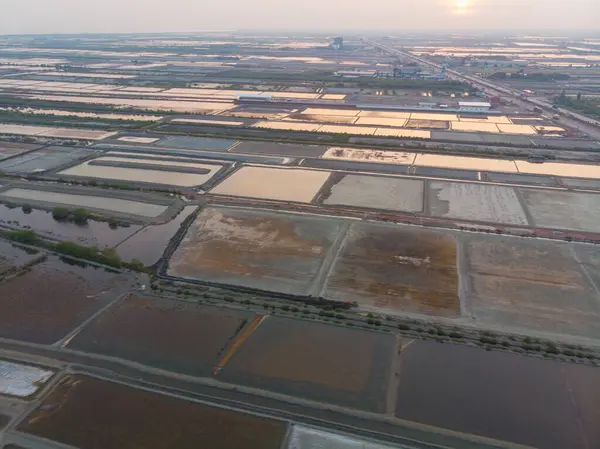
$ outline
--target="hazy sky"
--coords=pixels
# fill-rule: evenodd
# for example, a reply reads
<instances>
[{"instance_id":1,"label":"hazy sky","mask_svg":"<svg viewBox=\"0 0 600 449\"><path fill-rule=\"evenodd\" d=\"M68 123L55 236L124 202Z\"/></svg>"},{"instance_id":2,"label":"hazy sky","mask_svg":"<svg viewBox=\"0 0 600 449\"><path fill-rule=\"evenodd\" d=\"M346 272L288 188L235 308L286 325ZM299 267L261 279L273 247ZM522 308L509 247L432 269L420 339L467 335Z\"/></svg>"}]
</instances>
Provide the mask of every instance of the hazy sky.
<instances>
[{"instance_id":1,"label":"hazy sky","mask_svg":"<svg viewBox=\"0 0 600 449\"><path fill-rule=\"evenodd\" d=\"M23 33L136 32L155 32L251 29L336 30L351 30L386 29L400 32L405 29L520 29L525 30L600 29L600 0L20 0L0 0L0 34Z\"/></svg>"}]
</instances>

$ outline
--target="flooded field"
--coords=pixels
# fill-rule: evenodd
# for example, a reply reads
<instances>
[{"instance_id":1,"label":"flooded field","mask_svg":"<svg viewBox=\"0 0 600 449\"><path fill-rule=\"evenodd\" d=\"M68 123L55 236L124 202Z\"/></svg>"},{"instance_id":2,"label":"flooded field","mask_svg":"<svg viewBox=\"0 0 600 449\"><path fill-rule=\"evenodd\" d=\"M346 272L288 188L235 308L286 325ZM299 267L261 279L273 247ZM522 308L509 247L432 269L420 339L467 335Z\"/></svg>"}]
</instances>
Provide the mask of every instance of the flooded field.
<instances>
[{"instance_id":1,"label":"flooded field","mask_svg":"<svg viewBox=\"0 0 600 449\"><path fill-rule=\"evenodd\" d=\"M59 172L58 175L72 176L99 179L103 179L189 187L202 185L209 181L223 166L218 164L200 163L194 163L172 160L163 160L151 158L144 159L140 157L109 156L91 160Z\"/></svg>"},{"instance_id":2,"label":"flooded field","mask_svg":"<svg viewBox=\"0 0 600 449\"><path fill-rule=\"evenodd\" d=\"M69 343L69 348L107 355L167 370L195 376L210 376L219 358L235 336L254 316L253 312L238 311L221 308L202 306L192 303L161 299L154 297L142 297L132 294L113 306L90 324Z\"/></svg>"},{"instance_id":3,"label":"flooded field","mask_svg":"<svg viewBox=\"0 0 600 449\"><path fill-rule=\"evenodd\" d=\"M468 183L432 181L429 186L429 212L432 216L486 222L520 225L528 225L527 218L514 189L509 187Z\"/></svg>"},{"instance_id":4,"label":"flooded field","mask_svg":"<svg viewBox=\"0 0 600 449\"><path fill-rule=\"evenodd\" d=\"M308 203L312 201L330 175L328 171L258 167L245 166L234 173L210 191L214 194L236 196Z\"/></svg>"},{"instance_id":5,"label":"flooded field","mask_svg":"<svg viewBox=\"0 0 600 449\"><path fill-rule=\"evenodd\" d=\"M325 195L322 200L323 204L342 205L378 209L411 212L423 212L423 203L424 181L401 178L355 175L346 175L331 187L329 196Z\"/></svg>"},{"instance_id":6,"label":"flooded field","mask_svg":"<svg viewBox=\"0 0 600 449\"><path fill-rule=\"evenodd\" d=\"M163 213L169 207L164 205L146 203L116 198L86 195L81 195L17 188L12 188L0 193L0 196L6 200L20 200L21 202L29 200L40 202L45 202L69 206L82 207L93 209L107 210L121 213L137 215L147 217L155 217Z\"/></svg>"},{"instance_id":7,"label":"flooded field","mask_svg":"<svg viewBox=\"0 0 600 449\"><path fill-rule=\"evenodd\" d=\"M327 147L315 145L295 144L285 144L270 142L242 141L231 150L235 153L260 154L277 155L291 157L319 157L326 151Z\"/></svg>"},{"instance_id":8,"label":"flooded field","mask_svg":"<svg viewBox=\"0 0 600 449\"><path fill-rule=\"evenodd\" d=\"M247 448L280 449L287 430L285 423L187 401L81 375L66 376L40 406L19 425L18 430L30 434L76 447L100 449L161 449L166 448L195 449L202 445L215 449Z\"/></svg>"},{"instance_id":9,"label":"flooded field","mask_svg":"<svg viewBox=\"0 0 600 449\"><path fill-rule=\"evenodd\" d=\"M600 388L600 369L588 366L562 363L514 354L480 349L459 345L417 341L403 349L396 416L402 419L544 449L587 449L600 446L600 428L597 424L600 414L600 405L592 398Z\"/></svg>"},{"instance_id":10,"label":"flooded field","mask_svg":"<svg viewBox=\"0 0 600 449\"><path fill-rule=\"evenodd\" d=\"M9 173L24 174L39 173L51 170L87 157L95 153L87 148L80 148L53 146L41 149L13 158L0 162L0 171L4 171Z\"/></svg>"},{"instance_id":11,"label":"flooded field","mask_svg":"<svg viewBox=\"0 0 600 449\"><path fill-rule=\"evenodd\" d=\"M235 140L221 139L197 137L185 137L175 136L166 138L155 144L157 147L176 148L195 150L226 151L237 142Z\"/></svg>"},{"instance_id":12,"label":"flooded field","mask_svg":"<svg viewBox=\"0 0 600 449\"><path fill-rule=\"evenodd\" d=\"M174 236L188 217L197 210L198 206L186 206L173 220L161 225L148 225L134 235L121 243L116 249L123 260L139 259L145 266L151 266L158 262L170 241Z\"/></svg>"},{"instance_id":13,"label":"flooded field","mask_svg":"<svg viewBox=\"0 0 600 449\"><path fill-rule=\"evenodd\" d=\"M24 398L32 396L42 388L50 379L54 375L54 371L34 366L4 360L0 360L0 395L6 395ZM2 427L2 415L0 415L0 430Z\"/></svg>"},{"instance_id":14,"label":"flooded field","mask_svg":"<svg viewBox=\"0 0 600 449\"><path fill-rule=\"evenodd\" d=\"M596 338L600 338L600 307L594 286L589 282L584 271L588 265L581 266L574 256L572 246L566 243L520 240L495 236L471 238L465 247L470 283L469 301L476 321L483 324L526 329Z\"/></svg>"},{"instance_id":15,"label":"flooded field","mask_svg":"<svg viewBox=\"0 0 600 449\"><path fill-rule=\"evenodd\" d=\"M299 215L291 215L231 208L208 207L199 214L169 262L168 274L172 276L231 284L295 294L307 294L319 272L323 260L341 228L342 221Z\"/></svg>"},{"instance_id":16,"label":"flooded field","mask_svg":"<svg viewBox=\"0 0 600 449\"><path fill-rule=\"evenodd\" d=\"M17 156L25 152L33 150L40 148L40 145L18 143L4 142L0 142L0 160L12 157Z\"/></svg>"},{"instance_id":17,"label":"flooded field","mask_svg":"<svg viewBox=\"0 0 600 449\"><path fill-rule=\"evenodd\" d=\"M39 343L51 344L65 336L72 329L116 297L116 293L111 294L109 290L127 285L128 281L127 276L110 273L103 269L90 266L82 267L65 263L54 257L49 257L46 261L32 267L30 271L0 284L0 337Z\"/></svg>"},{"instance_id":18,"label":"flooded field","mask_svg":"<svg viewBox=\"0 0 600 449\"><path fill-rule=\"evenodd\" d=\"M363 223L354 223L348 232L342 248L326 282L324 297L341 301L355 301L364 309L390 313L405 312L443 316L456 316L460 314L460 302L458 294L458 275L456 265L456 244L453 238L436 232L401 226L392 226Z\"/></svg>"},{"instance_id":19,"label":"flooded field","mask_svg":"<svg viewBox=\"0 0 600 449\"><path fill-rule=\"evenodd\" d=\"M42 210L33 210L29 213L25 213L21 208L10 208L0 204L0 226L23 229L31 229L37 233L52 239L62 241L66 240L76 242L87 246L112 247L126 239L142 228L138 225L120 226L114 229L110 227L108 223L89 220L84 225L66 221L58 221L53 218L51 212Z\"/></svg>"},{"instance_id":20,"label":"flooded field","mask_svg":"<svg viewBox=\"0 0 600 449\"><path fill-rule=\"evenodd\" d=\"M39 252L30 250L25 251L25 250L14 245L7 241L0 240L0 280L2 275L25 265L37 259L42 255Z\"/></svg>"},{"instance_id":21,"label":"flooded field","mask_svg":"<svg viewBox=\"0 0 600 449\"><path fill-rule=\"evenodd\" d=\"M557 229L566 229L591 232L600 232L600 195L592 193L579 193L559 191L526 189L520 189L525 204L529 211L536 226Z\"/></svg>"},{"instance_id":22,"label":"flooded field","mask_svg":"<svg viewBox=\"0 0 600 449\"><path fill-rule=\"evenodd\" d=\"M219 376L227 381L320 401L378 412L383 412L385 405L385 399L395 340L393 336L381 333L349 329L344 327L269 316L251 335L225 367Z\"/></svg>"}]
</instances>

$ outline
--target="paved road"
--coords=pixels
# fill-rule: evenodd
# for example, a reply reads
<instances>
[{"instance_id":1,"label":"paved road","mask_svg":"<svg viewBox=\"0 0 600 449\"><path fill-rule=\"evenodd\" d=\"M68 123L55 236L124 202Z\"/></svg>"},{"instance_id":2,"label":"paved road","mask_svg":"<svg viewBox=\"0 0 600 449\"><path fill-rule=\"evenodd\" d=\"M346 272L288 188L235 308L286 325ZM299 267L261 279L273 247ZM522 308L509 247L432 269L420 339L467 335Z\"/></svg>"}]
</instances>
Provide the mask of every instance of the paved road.
<instances>
[{"instance_id":1,"label":"paved road","mask_svg":"<svg viewBox=\"0 0 600 449\"><path fill-rule=\"evenodd\" d=\"M390 417L323 404L319 405L302 399L284 398L282 396L221 383L213 379L193 378L114 359L39 345L0 340L0 356L15 359L26 357L30 364L33 358L40 357L39 364L50 358L64 364L68 372L88 374L105 379L205 403L266 416L272 418L359 436L396 444L405 449L522 449L523 446L495 441L448 431L435 431L431 428L413 423L409 423ZM7 430L5 437L9 435L17 441L22 440L14 430ZM51 449L42 443L38 449Z\"/></svg>"},{"instance_id":2,"label":"paved road","mask_svg":"<svg viewBox=\"0 0 600 449\"><path fill-rule=\"evenodd\" d=\"M594 139L600 139L600 122L594 119L572 111L562 108L556 110L552 108L552 104L545 99L532 97L525 99L520 97L521 91L496 84L480 77L463 74L455 70L447 69L447 75L449 79L466 82L470 83L490 96L510 96L514 103L525 110L528 110L535 106L540 107L545 115L551 117L558 112L561 116L560 121L563 125L579 130ZM441 71L442 65L404 51L392 48L374 41L368 41L373 45L384 51L416 62L433 70Z\"/></svg>"}]
</instances>

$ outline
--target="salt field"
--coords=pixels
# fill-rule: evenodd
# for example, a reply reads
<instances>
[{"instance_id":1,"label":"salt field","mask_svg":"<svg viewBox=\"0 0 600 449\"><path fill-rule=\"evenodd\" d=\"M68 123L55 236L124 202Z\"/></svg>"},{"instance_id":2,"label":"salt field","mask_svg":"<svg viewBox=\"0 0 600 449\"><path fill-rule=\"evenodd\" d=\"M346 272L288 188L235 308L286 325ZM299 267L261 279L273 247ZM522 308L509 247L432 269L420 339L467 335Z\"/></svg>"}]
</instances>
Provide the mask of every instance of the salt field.
<instances>
[{"instance_id":1,"label":"salt field","mask_svg":"<svg viewBox=\"0 0 600 449\"><path fill-rule=\"evenodd\" d=\"M340 205L409 212L422 212L423 208L424 181L401 178L393 178L373 176L345 175L341 180L331 187L331 194L323 200L323 204Z\"/></svg>"},{"instance_id":2,"label":"salt field","mask_svg":"<svg viewBox=\"0 0 600 449\"><path fill-rule=\"evenodd\" d=\"M105 157L100 157L61 171L57 175L73 176L100 179L127 181L186 187L199 186L210 180L223 166L218 164L194 163L184 160L153 158L130 157L109 155Z\"/></svg>"},{"instance_id":3,"label":"salt field","mask_svg":"<svg viewBox=\"0 0 600 449\"><path fill-rule=\"evenodd\" d=\"M62 193L47 191L18 188L11 188L5 191L0 192L0 196L4 199L10 199L26 201L29 200L39 202L44 202L69 206L106 210L120 213L137 215L147 217L155 217L163 213L169 207L164 205L154 204L122 199L97 196Z\"/></svg>"},{"instance_id":4,"label":"salt field","mask_svg":"<svg viewBox=\"0 0 600 449\"><path fill-rule=\"evenodd\" d=\"M327 171L259 167L247 166L237 171L210 191L214 194L277 200L284 201L311 202L331 174Z\"/></svg>"},{"instance_id":5,"label":"salt field","mask_svg":"<svg viewBox=\"0 0 600 449\"><path fill-rule=\"evenodd\" d=\"M493 185L487 185L468 183L444 182L430 182L429 203L431 216L517 225L527 225L528 223L526 215L513 188Z\"/></svg>"},{"instance_id":6,"label":"salt field","mask_svg":"<svg viewBox=\"0 0 600 449\"><path fill-rule=\"evenodd\" d=\"M351 436L303 426L299 425L293 425L289 438L287 449L395 449L393 448L401 449L397 446L388 444L382 444Z\"/></svg>"},{"instance_id":7,"label":"salt field","mask_svg":"<svg viewBox=\"0 0 600 449\"><path fill-rule=\"evenodd\" d=\"M51 370L39 368L39 367L1 360L0 361L0 395L6 395L24 398L34 394L48 382L55 373Z\"/></svg>"},{"instance_id":8,"label":"salt field","mask_svg":"<svg viewBox=\"0 0 600 449\"><path fill-rule=\"evenodd\" d=\"M0 134L10 134L34 136L47 137L67 138L91 140L100 140L116 134L116 132L112 132L92 130L80 129L57 128L38 126L24 125L2 124L0 122Z\"/></svg>"}]
</instances>

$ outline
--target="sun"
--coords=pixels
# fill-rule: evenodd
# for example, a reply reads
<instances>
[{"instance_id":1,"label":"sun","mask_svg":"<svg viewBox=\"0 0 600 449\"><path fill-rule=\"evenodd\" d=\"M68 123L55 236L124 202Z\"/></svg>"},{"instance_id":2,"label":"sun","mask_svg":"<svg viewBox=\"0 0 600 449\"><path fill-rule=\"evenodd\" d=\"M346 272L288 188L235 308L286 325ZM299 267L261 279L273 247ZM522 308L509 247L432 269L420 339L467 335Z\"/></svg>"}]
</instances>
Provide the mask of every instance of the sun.
<instances>
[{"instance_id":1,"label":"sun","mask_svg":"<svg viewBox=\"0 0 600 449\"><path fill-rule=\"evenodd\" d=\"M454 0L453 11L454 15L464 15L470 12L471 2L468 0Z\"/></svg>"}]
</instances>

